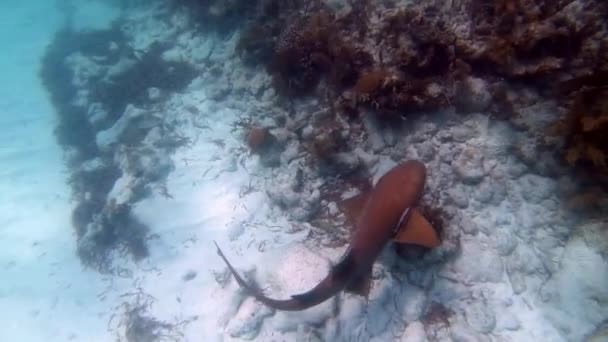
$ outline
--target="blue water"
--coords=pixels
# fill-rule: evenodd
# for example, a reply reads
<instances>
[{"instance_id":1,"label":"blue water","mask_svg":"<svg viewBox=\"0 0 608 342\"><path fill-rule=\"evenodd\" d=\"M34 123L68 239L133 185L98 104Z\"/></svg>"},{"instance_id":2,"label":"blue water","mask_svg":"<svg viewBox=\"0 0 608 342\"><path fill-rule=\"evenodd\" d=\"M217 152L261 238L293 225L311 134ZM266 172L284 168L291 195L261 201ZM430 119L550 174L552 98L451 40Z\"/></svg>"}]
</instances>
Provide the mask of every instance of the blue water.
<instances>
[{"instance_id":1,"label":"blue water","mask_svg":"<svg viewBox=\"0 0 608 342\"><path fill-rule=\"evenodd\" d=\"M522 157L538 136L520 128L529 124L539 130L558 112L542 102L526 108L523 120L501 121L482 112L457 116L448 110L410 118L388 129L363 117L310 124L332 112L323 100L305 98L286 104L274 91L272 78L263 67L248 65L234 53L240 32L228 29L240 14L226 15L225 21L212 19L226 8L216 1L204 20L168 6L103 0L2 1L0 11L0 177L0 341L313 341L393 340L398 341L580 341L593 335L593 341L607 341L608 263L606 259L606 211L587 213L568 210L560 191L575 193L580 185L570 172L545 163L546 150ZM405 251L406 262L388 249L374 266L374 286L367 299L345 293L307 312L291 314L272 311L244 294L230 277L212 245L217 240L240 271L252 271L270 294L284 297L309 289L344 252L347 229L335 229L341 195L352 193L330 173L316 172L311 135L333 125L341 125L350 144L341 153L340 165L350 171L366 167L370 181L375 179L406 158L421 159L428 167L426 200L441 204L445 215L443 244L431 256ZM245 129L253 125L268 127L274 136L273 155L259 157ZM605 209L605 193L598 188L597 206ZM111 24L123 15L122 35ZM327 1L338 10L347 2ZM319 206L327 216L314 215ZM332 136L320 142L332 145Z\"/></svg>"}]
</instances>

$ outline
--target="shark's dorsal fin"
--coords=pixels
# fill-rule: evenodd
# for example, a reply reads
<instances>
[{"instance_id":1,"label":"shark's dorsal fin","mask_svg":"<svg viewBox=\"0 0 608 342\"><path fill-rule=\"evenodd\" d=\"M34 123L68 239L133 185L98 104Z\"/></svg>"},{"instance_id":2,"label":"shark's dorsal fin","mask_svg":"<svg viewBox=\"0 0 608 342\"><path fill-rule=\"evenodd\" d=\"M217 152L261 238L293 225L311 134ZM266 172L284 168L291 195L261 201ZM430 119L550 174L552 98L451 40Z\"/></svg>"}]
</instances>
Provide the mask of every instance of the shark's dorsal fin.
<instances>
[{"instance_id":1,"label":"shark's dorsal fin","mask_svg":"<svg viewBox=\"0 0 608 342\"><path fill-rule=\"evenodd\" d=\"M439 246L440 242L437 232L418 210L414 208L412 208L408 219L401 223L401 225L398 229L397 233L394 238L394 241L401 243L413 244L431 248Z\"/></svg>"}]
</instances>

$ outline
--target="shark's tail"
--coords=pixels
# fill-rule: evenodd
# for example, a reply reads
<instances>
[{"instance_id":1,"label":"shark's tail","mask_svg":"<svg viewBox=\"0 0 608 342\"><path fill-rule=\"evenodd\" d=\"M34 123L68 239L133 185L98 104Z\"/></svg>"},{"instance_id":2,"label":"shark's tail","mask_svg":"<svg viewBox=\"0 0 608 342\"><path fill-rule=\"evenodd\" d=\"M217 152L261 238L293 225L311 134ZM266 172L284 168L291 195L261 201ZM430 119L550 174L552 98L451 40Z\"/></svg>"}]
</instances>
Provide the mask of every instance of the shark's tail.
<instances>
[{"instance_id":1,"label":"shark's tail","mask_svg":"<svg viewBox=\"0 0 608 342\"><path fill-rule=\"evenodd\" d=\"M262 303L274 309L288 311L300 311L319 304L331 297L341 290L345 284L341 284L337 287L331 273L320 283L311 290L303 294L295 295L290 299L284 300L280 300L272 299L264 295L261 289L257 286L251 286L241 277L228 260L220 248L218 244L214 241L217 248L217 253L224 261L239 285L249 294Z\"/></svg>"}]
</instances>

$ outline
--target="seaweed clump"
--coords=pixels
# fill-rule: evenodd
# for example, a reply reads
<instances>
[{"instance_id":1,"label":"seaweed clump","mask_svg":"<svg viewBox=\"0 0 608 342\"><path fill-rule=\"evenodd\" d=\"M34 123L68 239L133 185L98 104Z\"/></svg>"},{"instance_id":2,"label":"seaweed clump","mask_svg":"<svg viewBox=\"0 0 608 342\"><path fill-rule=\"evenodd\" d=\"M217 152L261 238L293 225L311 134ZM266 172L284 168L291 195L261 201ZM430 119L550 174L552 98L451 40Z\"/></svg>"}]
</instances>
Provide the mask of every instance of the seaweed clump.
<instances>
[{"instance_id":1,"label":"seaweed clump","mask_svg":"<svg viewBox=\"0 0 608 342\"><path fill-rule=\"evenodd\" d=\"M313 14L299 18L282 32L275 47L271 67L275 88L282 94L294 96L306 95L314 90L323 76L328 76L328 80L334 85L340 87L349 87L356 81L360 69L371 64L372 58L365 52L352 46L339 37L333 14L325 10L321 10Z\"/></svg>"},{"instance_id":2,"label":"seaweed clump","mask_svg":"<svg viewBox=\"0 0 608 342\"><path fill-rule=\"evenodd\" d=\"M472 1L466 5L470 14L470 37L460 36L456 42L456 51L479 70L489 73L496 72L505 76L530 80L545 80L557 77L556 73L580 75L587 74L600 64L604 53L600 43L605 32L605 24L601 14L606 12L606 4L600 1L550 1L538 0L525 2L510 0L498 1Z\"/></svg>"},{"instance_id":3,"label":"seaweed clump","mask_svg":"<svg viewBox=\"0 0 608 342\"><path fill-rule=\"evenodd\" d=\"M448 101L443 88L440 84L427 79L422 79L410 78L409 80L384 70L372 70L361 75L354 87L354 92L356 95L356 103L376 110L381 117L386 118L399 118L398 114L404 115L408 113L415 112L431 111L446 106Z\"/></svg>"},{"instance_id":4,"label":"seaweed clump","mask_svg":"<svg viewBox=\"0 0 608 342\"><path fill-rule=\"evenodd\" d=\"M42 60L40 76L59 117L55 135L66 152L70 175L69 180L76 205L71 217L78 243L78 254L83 264L104 272L121 272L120 268L114 268L111 262L112 252L117 250L138 260L147 256L148 229L131 215L131 205L142 197L148 183L161 181L171 167L165 156L167 151L180 145L184 142L169 133L170 129L158 117L143 109L137 109L132 104L146 108L165 92L182 90L196 75L196 71L190 64L166 61L161 57L165 47L155 43L145 51L133 51L118 21L106 30L77 32L67 28L56 33ZM132 190L130 197L119 203L112 199L111 193L116 183L126 173L133 177L129 184L119 184ZM153 149L143 144L144 138L153 128L160 137Z\"/></svg>"},{"instance_id":5,"label":"seaweed clump","mask_svg":"<svg viewBox=\"0 0 608 342\"><path fill-rule=\"evenodd\" d=\"M242 32L236 51L249 64L264 64L272 75L275 88L280 94L289 97L298 97L313 93L321 80L325 78L331 85L339 89L352 86L357 80L360 70L370 66L374 60L370 54L349 41L348 36L341 33L345 24L332 10L319 1L306 2L297 0L280 2L269 0L262 6L256 19Z\"/></svg>"},{"instance_id":6,"label":"seaweed clump","mask_svg":"<svg viewBox=\"0 0 608 342\"><path fill-rule=\"evenodd\" d=\"M125 37L115 24L113 27L107 30L76 32L68 28L58 31L55 35L52 43L47 47L46 52L42 59L40 74L43 84L50 93L50 99L60 117L59 123L55 130L55 134L60 144L66 148L74 149L78 155L82 156L83 160L96 155L98 151L93 138L95 133L93 128L82 108L72 102L77 95L78 88L74 83L74 71L65 62L66 58L75 53L79 53L85 56L104 56L105 61L109 64L117 62L125 45ZM114 42L115 49L108 49L108 44Z\"/></svg>"},{"instance_id":7,"label":"seaweed clump","mask_svg":"<svg viewBox=\"0 0 608 342\"><path fill-rule=\"evenodd\" d=\"M179 91L187 86L197 74L196 69L188 63L163 60L162 53L168 48L155 41L139 58L132 51L130 54L130 66L120 73L94 83L91 90L91 97L93 101L102 103L109 114L107 123L114 123L123 113L128 104L143 105L150 101L149 89L153 88L168 92L174 92Z\"/></svg>"}]
</instances>

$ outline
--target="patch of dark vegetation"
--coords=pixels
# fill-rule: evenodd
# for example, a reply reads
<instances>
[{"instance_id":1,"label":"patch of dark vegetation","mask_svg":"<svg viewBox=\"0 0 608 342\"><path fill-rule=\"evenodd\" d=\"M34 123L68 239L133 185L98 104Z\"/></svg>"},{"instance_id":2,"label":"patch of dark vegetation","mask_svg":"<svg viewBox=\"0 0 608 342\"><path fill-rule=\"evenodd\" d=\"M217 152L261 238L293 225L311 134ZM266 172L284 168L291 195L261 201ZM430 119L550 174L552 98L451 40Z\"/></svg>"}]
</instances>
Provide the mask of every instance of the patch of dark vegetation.
<instances>
[{"instance_id":1,"label":"patch of dark vegetation","mask_svg":"<svg viewBox=\"0 0 608 342\"><path fill-rule=\"evenodd\" d=\"M290 0L286 1L274 0L265 0L259 2L258 8L253 13L252 18L243 29L236 47L236 52L243 60L247 65L265 64L273 58L276 42L284 27L288 25L290 21L296 17L295 13L304 8L305 1L301 0Z\"/></svg>"},{"instance_id":2,"label":"patch of dark vegetation","mask_svg":"<svg viewBox=\"0 0 608 342\"><path fill-rule=\"evenodd\" d=\"M184 327L198 318L194 317L187 320L176 321L172 323L160 320L148 314L155 302L155 298L142 292L141 288L138 287L136 292L123 294L122 297L129 300L117 308L121 313L112 315L108 324L108 328L115 333L117 342L149 342L172 341L182 341L185 337L182 331Z\"/></svg>"},{"instance_id":3,"label":"patch of dark vegetation","mask_svg":"<svg viewBox=\"0 0 608 342\"><path fill-rule=\"evenodd\" d=\"M89 57L98 56L104 56L103 63L110 65L117 62L124 47L124 36L115 24L112 29L99 31L76 32L68 28L62 29L56 33L52 42L48 47L41 63L40 76L45 87L50 92L50 98L60 117L59 123L55 131L58 141L62 146L74 149L80 157L80 160L85 160L95 156L98 152L93 140L95 134L94 130L88 119L84 108L73 103L77 95L78 88L74 83L74 73L65 60L74 53L79 53Z\"/></svg>"},{"instance_id":4,"label":"patch of dark vegetation","mask_svg":"<svg viewBox=\"0 0 608 342\"><path fill-rule=\"evenodd\" d=\"M424 326L427 333L427 338L431 341L440 341L442 337L437 336L437 332L443 329L449 329L450 325L450 317L454 315L454 312L442 304L438 302L432 301L428 306L421 320L420 321Z\"/></svg>"},{"instance_id":5,"label":"patch of dark vegetation","mask_svg":"<svg viewBox=\"0 0 608 342\"><path fill-rule=\"evenodd\" d=\"M72 215L72 221L78 241L78 253L83 264L104 272L121 272L112 263L112 251L116 250L137 260L147 256L147 228L135 219L130 211L131 204L140 199L149 189L148 183L163 181L171 167L166 154L187 142L171 134L171 128L162 122L162 118L144 109L133 109L127 114L129 104L149 109L156 99L167 93L182 91L197 74L195 68L187 63L165 61L161 56L169 47L157 43L142 51L135 51L129 45L119 20L108 29L97 31L74 31L68 28L58 31L47 49L42 61L40 75L59 117L55 133L59 143L65 148L71 175L69 179L76 205ZM130 187L131 194L126 203L116 204L108 197L116 182L126 172L133 176L132 184L122 185ZM154 151L142 145L147 134L154 129L158 137L153 146L163 152ZM120 119L122 123L120 129L113 127ZM106 138L101 143L98 138L102 135Z\"/></svg>"},{"instance_id":6,"label":"patch of dark vegetation","mask_svg":"<svg viewBox=\"0 0 608 342\"><path fill-rule=\"evenodd\" d=\"M125 71L112 76L107 79L96 81L91 87L91 100L102 103L108 113L107 123L113 123L121 116L128 104L143 105L150 101L149 89L154 88L167 92L177 92L185 88L197 74L196 69L188 63L167 61L162 60L162 53L170 47L154 42L139 58L135 53L130 53L132 66L128 67Z\"/></svg>"},{"instance_id":7,"label":"patch of dark vegetation","mask_svg":"<svg viewBox=\"0 0 608 342\"><path fill-rule=\"evenodd\" d=\"M562 135L567 138L564 147L563 158L571 165L580 167L586 171L586 177L603 180L604 186L608 187L608 128L608 70L597 72L594 76L583 79L577 79L565 84L563 90L566 94L563 103L566 113L561 121L557 122L551 129L549 133L553 135ZM576 83L582 83L582 86L577 86Z\"/></svg>"},{"instance_id":8,"label":"patch of dark vegetation","mask_svg":"<svg viewBox=\"0 0 608 342\"><path fill-rule=\"evenodd\" d=\"M91 221L87 223L82 237L78 246L78 255L87 265L103 272L120 273L122 269L116 268L112 265L109 251L117 249L125 256L132 256L136 262L148 256L148 249L146 243L148 232L148 228L136 220L131 213L131 208L129 204L121 204L119 205L111 203L102 207L100 212L93 213Z\"/></svg>"},{"instance_id":9,"label":"patch of dark vegetation","mask_svg":"<svg viewBox=\"0 0 608 342\"><path fill-rule=\"evenodd\" d=\"M87 225L93 221L95 216L101 212L106 204L107 195L113 187L115 182L120 177L121 172L116 166L110 165L92 165L88 167L85 165L77 169L73 169L71 174L69 183L78 202L72 214L72 223L76 231L76 235L79 241L87 231ZM101 159L97 159L90 164L101 163ZM93 187L95 191L91 191Z\"/></svg>"}]
</instances>

